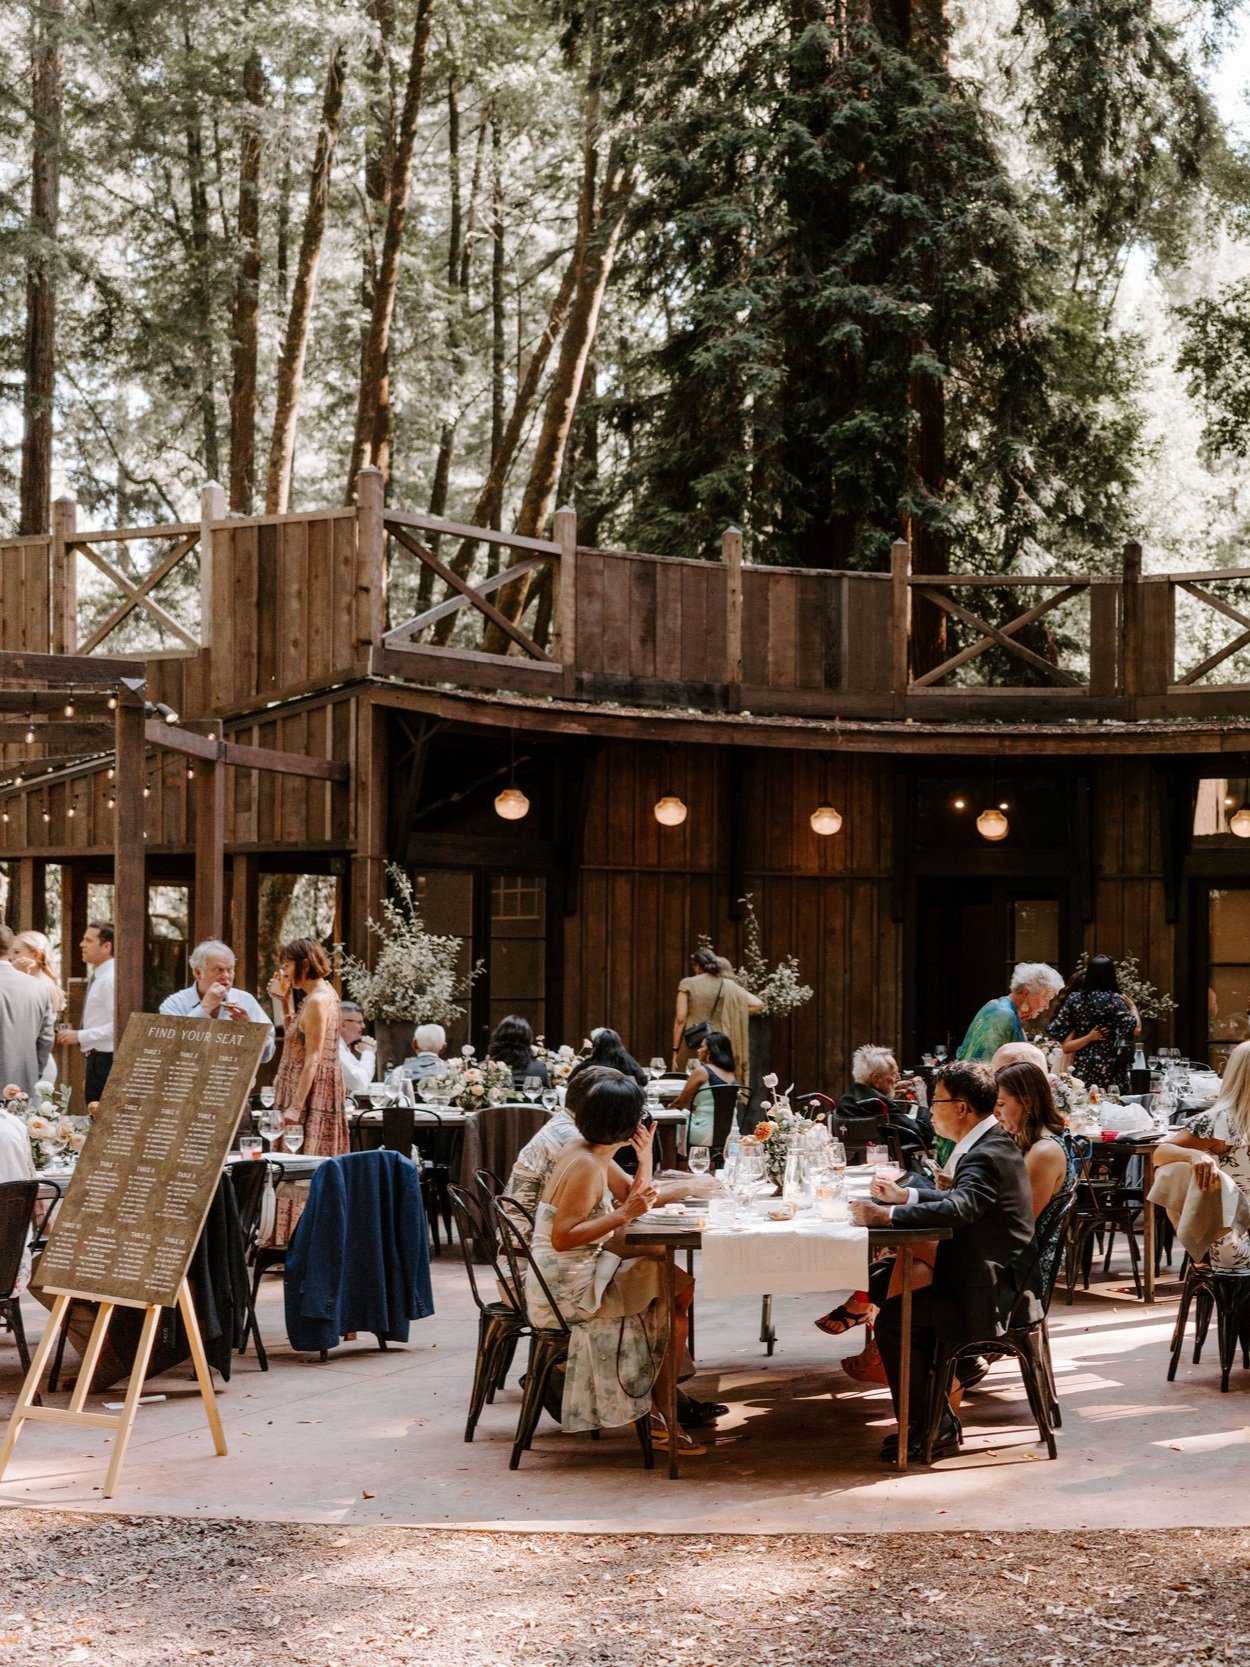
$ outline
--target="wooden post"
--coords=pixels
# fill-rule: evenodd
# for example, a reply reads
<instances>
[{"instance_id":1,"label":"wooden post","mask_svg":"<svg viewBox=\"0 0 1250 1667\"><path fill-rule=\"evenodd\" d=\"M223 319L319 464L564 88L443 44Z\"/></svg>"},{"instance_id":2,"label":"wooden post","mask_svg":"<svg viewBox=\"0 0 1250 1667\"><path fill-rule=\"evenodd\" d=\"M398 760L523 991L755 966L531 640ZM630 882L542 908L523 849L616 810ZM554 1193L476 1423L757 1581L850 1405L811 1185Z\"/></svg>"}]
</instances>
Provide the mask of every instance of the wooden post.
<instances>
[{"instance_id":1,"label":"wooden post","mask_svg":"<svg viewBox=\"0 0 1250 1667\"><path fill-rule=\"evenodd\" d=\"M560 552L553 579L555 593L553 601L553 658L572 671L577 665L577 612L576 579L577 526L575 511L566 505L555 512L553 520L554 541L559 545Z\"/></svg>"},{"instance_id":2,"label":"wooden post","mask_svg":"<svg viewBox=\"0 0 1250 1667\"><path fill-rule=\"evenodd\" d=\"M258 917L259 859L255 854L237 854L232 858L231 913L231 929L229 941L236 954L237 966L236 978L240 986L255 991L268 981L260 977Z\"/></svg>"},{"instance_id":3,"label":"wooden post","mask_svg":"<svg viewBox=\"0 0 1250 1667\"><path fill-rule=\"evenodd\" d=\"M743 622L743 584L742 580L743 536L739 528L731 525L722 534L721 553L726 572L725 591L726 625L726 680L732 690L740 690L743 674L742 630Z\"/></svg>"},{"instance_id":4,"label":"wooden post","mask_svg":"<svg viewBox=\"0 0 1250 1667\"><path fill-rule=\"evenodd\" d=\"M358 472L356 478L357 548L356 557L356 605L355 624L356 656L359 663L368 665L370 648L380 646L387 627L387 537L384 519L385 479L380 469L369 465Z\"/></svg>"},{"instance_id":5,"label":"wooden post","mask_svg":"<svg viewBox=\"0 0 1250 1667\"><path fill-rule=\"evenodd\" d=\"M50 644L53 654L75 654L78 645L77 622L76 559L71 546L76 530L76 502L71 498L58 498L52 504L52 531L50 551Z\"/></svg>"},{"instance_id":6,"label":"wooden post","mask_svg":"<svg viewBox=\"0 0 1250 1667\"><path fill-rule=\"evenodd\" d=\"M892 614L891 619L892 641L892 688L896 697L904 697L908 692L910 676L910 632L911 626L910 569L910 546L906 541L900 540L892 543Z\"/></svg>"},{"instance_id":7,"label":"wooden post","mask_svg":"<svg viewBox=\"0 0 1250 1667\"><path fill-rule=\"evenodd\" d=\"M195 766L195 932L197 941L222 937L225 923L225 887L224 852L226 817L226 765L219 760L197 760Z\"/></svg>"},{"instance_id":8,"label":"wooden post","mask_svg":"<svg viewBox=\"0 0 1250 1667\"><path fill-rule=\"evenodd\" d=\"M213 523L227 519L227 498L223 488L218 482L208 482L201 489L200 543L199 556L201 619L198 639L202 651L211 651L213 644L213 622L215 607L214 589L214 540Z\"/></svg>"},{"instance_id":9,"label":"wooden post","mask_svg":"<svg viewBox=\"0 0 1250 1667\"><path fill-rule=\"evenodd\" d=\"M1141 576L1142 551L1138 543L1131 541L1124 545L1123 553L1122 619L1121 624L1121 693L1130 700L1138 694L1140 684Z\"/></svg>"},{"instance_id":10,"label":"wooden post","mask_svg":"<svg viewBox=\"0 0 1250 1667\"><path fill-rule=\"evenodd\" d=\"M10 906L10 921L19 932L37 930L42 931L45 925L44 864L36 858L24 857L16 860L14 865L16 884L16 907Z\"/></svg>"},{"instance_id":11,"label":"wooden post","mask_svg":"<svg viewBox=\"0 0 1250 1667\"><path fill-rule=\"evenodd\" d=\"M386 731L386 709L365 697L358 699L356 710L356 755L354 763L355 805L354 849L351 866L351 902L348 941L350 952L372 964L375 956L375 943L366 926L370 915L377 919L385 883L388 795Z\"/></svg>"},{"instance_id":12,"label":"wooden post","mask_svg":"<svg viewBox=\"0 0 1250 1667\"><path fill-rule=\"evenodd\" d=\"M115 791L114 828L115 850L114 864L115 988L115 1045L119 1047L128 1017L143 1009L147 914L144 815L145 754L144 733L145 713L142 695L122 690L115 716Z\"/></svg>"}]
</instances>

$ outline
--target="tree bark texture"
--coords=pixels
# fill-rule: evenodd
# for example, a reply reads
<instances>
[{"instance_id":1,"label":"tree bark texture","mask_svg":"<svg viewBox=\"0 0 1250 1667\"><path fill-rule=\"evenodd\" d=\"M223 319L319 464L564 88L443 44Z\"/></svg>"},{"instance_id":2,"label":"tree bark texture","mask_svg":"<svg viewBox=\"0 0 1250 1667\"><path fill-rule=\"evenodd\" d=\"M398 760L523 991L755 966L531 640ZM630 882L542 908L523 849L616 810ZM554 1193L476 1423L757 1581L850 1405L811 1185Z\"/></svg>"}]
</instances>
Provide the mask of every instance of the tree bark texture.
<instances>
[{"instance_id":1,"label":"tree bark texture","mask_svg":"<svg viewBox=\"0 0 1250 1667\"><path fill-rule=\"evenodd\" d=\"M367 77L370 88L365 183L370 232L365 246L362 291L363 312L372 314L378 274L379 243L389 216L395 145L395 88L390 51L394 28L394 0L369 0L368 10L376 35L367 60ZM389 351L380 366L372 440L373 454L385 477L389 475L393 423ZM366 341L361 343L361 378L364 374Z\"/></svg>"},{"instance_id":2,"label":"tree bark texture","mask_svg":"<svg viewBox=\"0 0 1250 1667\"><path fill-rule=\"evenodd\" d=\"M233 369L230 408L230 472L228 494L230 510L244 515L252 512L256 480L256 417L259 292L261 265L260 224L260 183L262 152L261 112L265 102L265 77L259 52L251 52L243 69L245 112L240 141L239 189L236 222L237 251L233 311Z\"/></svg>"},{"instance_id":3,"label":"tree bark texture","mask_svg":"<svg viewBox=\"0 0 1250 1667\"><path fill-rule=\"evenodd\" d=\"M63 10L61 0L44 0L36 35L32 64L33 136L31 158L30 250L27 266L22 447L19 512L19 533L40 534L49 531L50 513L56 347L56 246L58 231L61 130L61 70L60 33Z\"/></svg>"},{"instance_id":4,"label":"tree bark texture","mask_svg":"<svg viewBox=\"0 0 1250 1667\"><path fill-rule=\"evenodd\" d=\"M423 91L431 22L435 0L418 0L413 42L394 157L388 215L364 354L354 435L348 469L345 502L354 502L358 470L377 462L374 439L379 391L388 356L389 340L398 283L400 258L412 177L414 147Z\"/></svg>"},{"instance_id":5,"label":"tree bark texture","mask_svg":"<svg viewBox=\"0 0 1250 1667\"><path fill-rule=\"evenodd\" d=\"M331 58L323 95L320 124L310 179L308 202L292 291L291 305L279 363L274 422L268 468L265 509L269 513L284 513L289 506L297 415L327 212L329 187L341 116L347 68L347 50L340 44Z\"/></svg>"},{"instance_id":6,"label":"tree bark texture","mask_svg":"<svg viewBox=\"0 0 1250 1667\"><path fill-rule=\"evenodd\" d=\"M203 117L194 86L186 101L184 138L187 162L190 211L190 236L194 302L196 309L198 374L204 468L210 480L221 479L216 394L216 353L213 308L213 288L209 193L206 173ZM193 49L189 23L183 18L183 42L189 66Z\"/></svg>"}]
</instances>

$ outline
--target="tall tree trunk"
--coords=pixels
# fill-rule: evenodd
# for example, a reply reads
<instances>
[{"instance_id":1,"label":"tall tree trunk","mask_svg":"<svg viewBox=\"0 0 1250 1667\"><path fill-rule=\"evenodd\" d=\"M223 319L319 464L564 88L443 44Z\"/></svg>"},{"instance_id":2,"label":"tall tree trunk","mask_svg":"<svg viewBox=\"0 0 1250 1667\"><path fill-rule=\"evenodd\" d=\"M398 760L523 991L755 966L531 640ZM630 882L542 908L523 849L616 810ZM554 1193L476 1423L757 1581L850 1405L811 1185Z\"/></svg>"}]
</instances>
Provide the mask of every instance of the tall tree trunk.
<instances>
[{"instance_id":1,"label":"tall tree trunk","mask_svg":"<svg viewBox=\"0 0 1250 1667\"><path fill-rule=\"evenodd\" d=\"M283 513L289 506L297 414L327 212L329 187L340 122L347 67L347 48L339 44L331 58L324 90L319 130L310 180L308 206L305 216L288 320L279 362L275 411L266 489L266 512Z\"/></svg>"},{"instance_id":2,"label":"tall tree trunk","mask_svg":"<svg viewBox=\"0 0 1250 1667\"><path fill-rule=\"evenodd\" d=\"M210 480L221 480L216 393L216 350L209 196L206 172L203 121L197 92L194 87L189 92L185 115L185 141L189 187L191 255L196 313L198 366L204 468ZM189 21L183 13L183 44L189 68L192 60L193 48Z\"/></svg>"},{"instance_id":3,"label":"tall tree trunk","mask_svg":"<svg viewBox=\"0 0 1250 1667\"><path fill-rule=\"evenodd\" d=\"M387 221L364 354L354 434L347 475L345 502L353 503L358 470L377 461L375 446L376 416L382 379L387 361L399 272L399 265L412 176L414 147L421 104L431 22L435 0L418 0L412 48L394 158Z\"/></svg>"},{"instance_id":4,"label":"tall tree trunk","mask_svg":"<svg viewBox=\"0 0 1250 1667\"><path fill-rule=\"evenodd\" d=\"M492 344L491 369L491 426L490 459L492 468L501 448L505 422L505 383L506 361L505 318L505 290L506 256L500 123L496 120L492 122L492 255L491 288Z\"/></svg>"},{"instance_id":5,"label":"tall tree trunk","mask_svg":"<svg viewBox=\"0 0 1250 1667\"><path fill-rule=\"evenodd\" d=\"M362 312L372 315L378 274L379 241L389 218L395 145L395 90L390 51L394 28L394 0L369 0L368 11L377 34L366 65L370 89L367 150L365 164L365 187L369 216L369 236L365 245L362 293ZM379 374L371 452L384 474L389 475L392 440L392 412L389 352L384 357ZM361 373L364 377L366 341L361 342Z\"/></svg>"},{"instance_id":6,"label":"tall tree trunk","mask_svg":"<svg viewBox=\"0 0 1250 1667\"><path fill-rule=\"evenodd\" d=\"M280 306L285 310L287 304L289 288L288 272L290 231L290 206L293 181L290 146L288 141L283 147L279 192L275 264L277 295ZM289 120L291 104L291 93L289 83L284 93L284 127L289 133Z\"/></svg>"},{"instance_id":7,"label":"tall tree trunk","mask_svg":"<svg viewBox=\"0 0 1250 1667\"><path fill-rule=\"evenodd\" d=\"M262 141L260 115L265 100L265 77L259 53L253 49L243 68L243 86L248 109L241 132L237 233L236 275L233 312L233 371L230 407L230 460L229 507L237 513L251 514L256 480L256 408L260 267L260 184Z\"/></svg>"},{"instance_id":8,"label":"tall tree trunk","mask_svg":"<svg viewBox=\"0 0 1250 1667\"><path fill-rule=\"evenodd\" d=\"M31 159L30 250L28 254L24 356L23 429L18 532L36 535L48 531L50 514L56 348L56 245L58 229L61 126L61 50L62 0L43 0L34 46L32 65L33 137Z\"/></svg>"}]
</instances>

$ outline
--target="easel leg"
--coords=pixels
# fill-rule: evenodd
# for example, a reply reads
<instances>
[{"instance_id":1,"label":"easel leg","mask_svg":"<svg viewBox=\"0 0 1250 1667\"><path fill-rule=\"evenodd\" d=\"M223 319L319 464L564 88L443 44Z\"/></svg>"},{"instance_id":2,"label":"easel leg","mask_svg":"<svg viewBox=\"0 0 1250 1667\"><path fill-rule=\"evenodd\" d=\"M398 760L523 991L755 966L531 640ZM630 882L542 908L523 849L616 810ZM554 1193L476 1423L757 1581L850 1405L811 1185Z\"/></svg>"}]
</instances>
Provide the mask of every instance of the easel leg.
<instances>
[{"instance_id":1,"label":"easel leg","mask_svg":"<svg viewBox=\"0 0 1250 1667\"><path fill-rule=\"evenodd\" d=\"M2 1480L10 1460L20 1429L29 1409L36 1404L35 1400L43 1372L53 1351L70 1300L69 1296L59 1295L55 1298L51 1311L9 1421L3 1444L0 1448L0 1480Z\"/></svg>"},{"instance_id":2,"label":"easel leg","mask_svg":"<svg viewBox=\"0 0 1250 1667\"><path fill-rule=\"evenodd\" d=\"M84 1409L86 1398L89 1393L105 1338L114 1310L114 1304L105 1302L100 1304L80 1367L70 1402L70 1412L80 1412Z\"/></svg>"},{"instance_id":3,"label":"easel leg","mask_svg":"<svg viewBox=\"0 0 1250 1667\"><path fill-rule=\"evenodd\" d=\"M225 1456L228 1449L211 1379L211 1371L206 1357L189 1287L184 1279L178 1291L178 1305L187 1333L197 1381L217 1456Z\"/></svg>"},{"instance_id":4,"label":"easel leg","mask_svg":"<svg viewBox=\"0 0 1250 1667\"><path fill-rule=\"evenodd\" d=\"M104 1497L111 1498L114 1493L142 1393L161 1310L157 1305L146 1309L142 1328L122 1411L119 1416L114 1449L103 1490ZM96 1338L93 1330L92 1343Z\"/></svg>"}]
</instances>

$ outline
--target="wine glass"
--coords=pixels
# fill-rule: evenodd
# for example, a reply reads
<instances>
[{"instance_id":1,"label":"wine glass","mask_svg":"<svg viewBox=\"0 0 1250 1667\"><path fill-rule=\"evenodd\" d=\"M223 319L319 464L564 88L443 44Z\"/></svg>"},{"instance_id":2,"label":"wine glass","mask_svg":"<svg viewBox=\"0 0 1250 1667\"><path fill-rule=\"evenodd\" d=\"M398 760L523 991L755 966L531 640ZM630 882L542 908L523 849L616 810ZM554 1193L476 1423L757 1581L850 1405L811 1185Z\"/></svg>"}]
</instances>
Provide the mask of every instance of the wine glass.
<instances>
[{"instance_id":1,"label":"wine glass","mask_svg":"<svg viewBox=\"0 0 1250 1667\"><path fill-rule=\"evenodd\" d=\"M285 1126L282 1132L282 1143L285 1150L293 1155L299 1152L304 1143L305 1133L302 1124L290 1124Z\"/></svg>"},{"instance_id":2,"label":"wine glass","mask_svg":"<svg viewBox=\"0 0 1250 1667\"><path fill-rule=\"evenodd\" d=\"M522 1086L522 1091L527 1100L532 1104L536 1104L543 1092L543 1087L540 1079L536 1076L528 1076L523 1079Z\"/></svg>"},{"instance_id":3,"label":"wine glass","mask_svg":"<svg viewBox=\"0 0 1250 1667\"><path fill-rule=\"evenodd\" d=\"M664 1060L659 1055L651 1058L648 1068L649 1074L652 1080L657 1080L663 1076L666 1068Z\"/></svg>"},{"instance_id":4,"label":"wine glass","mask_svg":"<svg viewBox=\"0 0 1250 1667\"><path fill-rule=\"evenodd\" d=\"M694 1145L689 1148L687 1156L688 1165L691 1172L701 1176L708 1173L711 1165L711 1149L705 1145Z\"/></svg>"},{"instance_id":5,"label":"wine glass","mask_svg":"<svg viewBox=\"0 0 1250 1667\"><path fill-rule=\"evenodd\" d=\"M47 1157L51 1167L59 1167L58 1160L67 1147L67 1141L59 1132L55 1132L40 1139L40 1147Z\"/></svg>"},{"instance_id":6,"label":"wine glass","mask_svg":"<svg viewBox=\"0 0 1250 1667\"><path fill-rule=\"evenodd\" d=\"M267 1142L271 1155L274 1146L281 1137L285 1126L281 1111L271 1106L263 1110L258 1126L260 1135Z\"/></svg>"},{"instance_id":7,"label":"wine glass","mask_svg":"<svg viewBox=\"0 0 1250 1667\"><path fill-rule=\"evenodd\" d=\"M554 1087L548 1086L541 1090L541 1102L545 1110L549 1113L553 1112L559 1102L558 1093Z\"/></svg>"},{"instance_id":8,"label":"wine glass","mask_svg":"<svg viewBox=\"0 0 1250 1667\"><path fill-rule=\"evenodd\" d=\"M389 1097L389 1090L384 1082L375 1082L368 1085L366 1092L370 1104L375 1111L382 1109L385 1105Z\"/></svg>"},{"instance_id":9,"label":"wine glass","mask_svg":"<svg viewBox=\"0 0 1250 1667\"><path fill-rule=\"evenodd\" d=\"M829 1143L825 1157L825 1167L839 1179L843 1178L847 1165L846 1150L842 1141L838 1139L831 1139Z\"/></svg>"},{"instance_id":10,"label":"wine glass","mask_svg":"<svg viewBox=\"0 0 1250 1667\"><path fill-rule=\"evenodd\" d=\"M271 1084L270 1086L262 1087L259 1095L262 1108L267 1110L273 1107L275 1103L275 1088Z\"/></svg>"},{"instance_id":11,"label":"wine glass","mask_svg":"<svg viewBox=\"0 0 1250 1667\"><path fill-rule=\"evenodd\" d=\"M945 1043L940 1043L935 1046L934 1052L934 1056L939 1065L944 1064L948 1056L948 1051Z\"/></svg>"}]
</instances>

